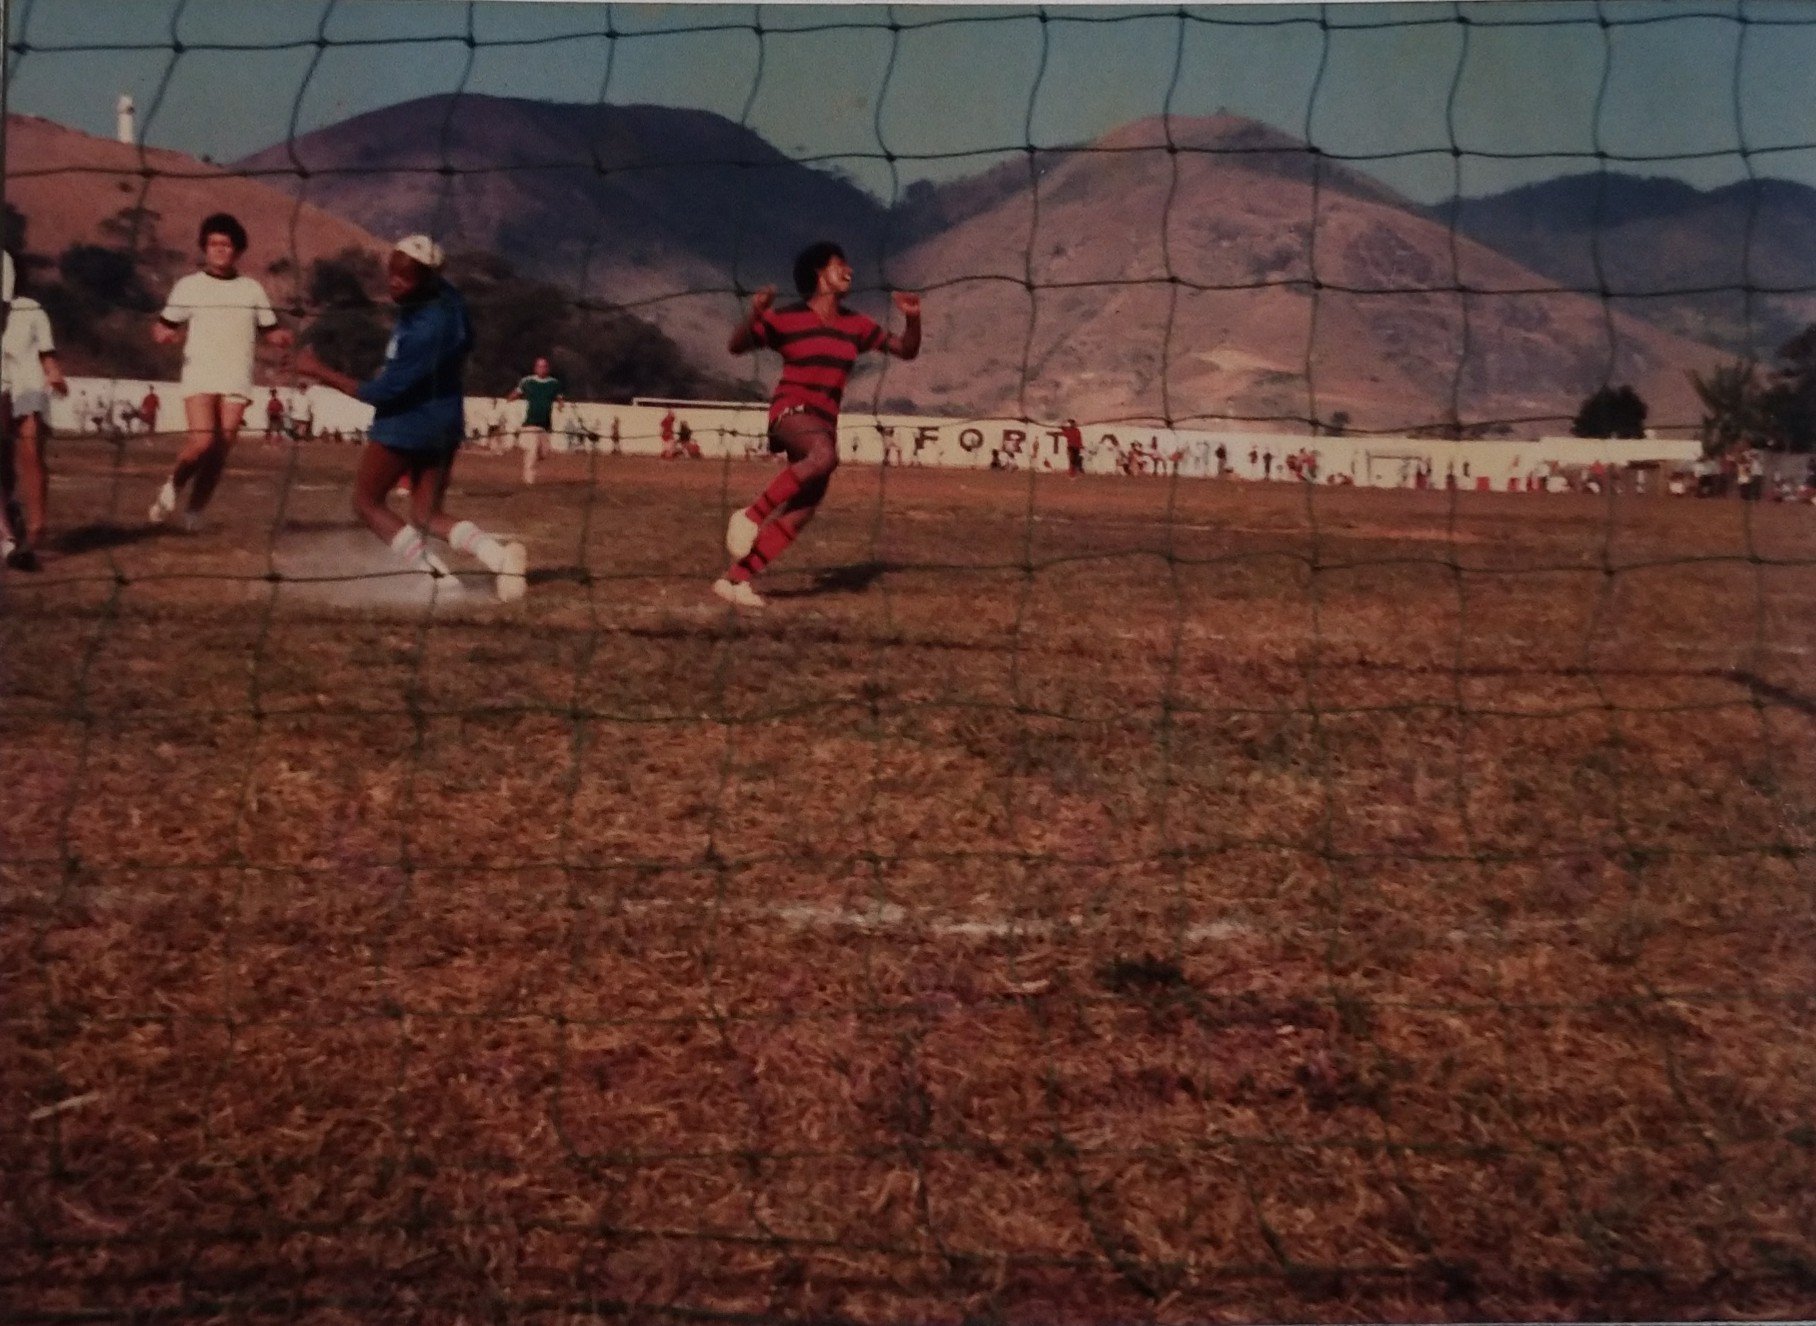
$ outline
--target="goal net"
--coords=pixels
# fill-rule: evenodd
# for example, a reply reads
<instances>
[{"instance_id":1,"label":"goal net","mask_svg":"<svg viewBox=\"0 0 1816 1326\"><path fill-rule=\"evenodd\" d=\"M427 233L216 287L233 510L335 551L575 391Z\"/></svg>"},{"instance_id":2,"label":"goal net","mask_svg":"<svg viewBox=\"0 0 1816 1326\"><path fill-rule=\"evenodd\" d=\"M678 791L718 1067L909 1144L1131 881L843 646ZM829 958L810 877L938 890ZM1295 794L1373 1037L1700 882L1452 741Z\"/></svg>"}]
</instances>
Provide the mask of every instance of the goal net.
<instances>
[{"instance_id":1,"label":"goal net","mask_svg":"<svg viewBox=\"0 0 1816 1326\"><path fill-rule=\"evenodd\" d=\"M7 550L0 608L0 1314L19 1321L1142 1321L1795 1316L1816 1297L1812 838L1816 141L1803 94L1816 53L1811 11L1774 0L987 8L289 0L23 0L6 6Z\"/></svg>"}]
</instances>

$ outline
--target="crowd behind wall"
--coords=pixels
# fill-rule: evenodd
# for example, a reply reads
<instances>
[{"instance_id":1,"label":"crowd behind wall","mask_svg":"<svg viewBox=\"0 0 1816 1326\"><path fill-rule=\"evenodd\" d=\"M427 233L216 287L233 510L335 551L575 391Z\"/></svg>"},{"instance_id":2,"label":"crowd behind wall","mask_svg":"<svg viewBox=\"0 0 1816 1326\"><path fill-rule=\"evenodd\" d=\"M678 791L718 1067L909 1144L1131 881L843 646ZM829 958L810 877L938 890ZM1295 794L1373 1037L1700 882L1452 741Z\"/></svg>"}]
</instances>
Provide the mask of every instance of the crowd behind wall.
<instances>
[{"instance_id":1,"label":"crowd behind wall","mask_svg":"<svg viewBox=\"0 0 1816 1326\"><path fill-rule=\"evenodd\" d=\"M1706 462L1696 440L1547 438L1456 441L1416 437L1326 436L1158 428L1136 422L1082 422L1085 472L1171 475L1379 487L1533 492L1616 487L1638 492L1739 492L1756 496L1812 493L1816 480L1808 457L1761 456ZM613 454L714 458L765 456L764 405L657 401L631 404L567 403L557 407L549 448L557 452L596 450ZM1057 471L1069 467L1061 423L846 413L840 431L845 458L857 463ZM183 430L182 402L175 383L73 378L69 397L54 401L50 423L57 431L118 436ZM351 443L363 440L371 409L339 392L317 387L276 389L282 412L269 414L270 389L262 388L248 410L244 434ZM466 422L471 443L501 449L516 442L524 404L469 397ZM154 419L144 417L148 399L155 396Z\"/></svg>"}]
</instances>

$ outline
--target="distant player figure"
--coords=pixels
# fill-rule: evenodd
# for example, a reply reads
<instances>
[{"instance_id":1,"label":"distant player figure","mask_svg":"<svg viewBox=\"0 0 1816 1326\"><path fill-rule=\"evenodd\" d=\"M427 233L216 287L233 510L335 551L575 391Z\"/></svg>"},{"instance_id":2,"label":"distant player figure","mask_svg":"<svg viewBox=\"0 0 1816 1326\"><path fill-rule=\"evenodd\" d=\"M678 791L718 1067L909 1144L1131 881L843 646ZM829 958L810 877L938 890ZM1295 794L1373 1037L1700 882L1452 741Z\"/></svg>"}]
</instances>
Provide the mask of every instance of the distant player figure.
<instances>
[{"instance_id":1,"label":"distant player figure","mask_svg":"<svg viewBox=\"0 0 1816 1326\"><path fill-rule=\"evenodd\" d=\"M25 572L41 569L36 550L42 541L48 512L48 470L45 449L49 434L50 395L68 396L69 389L58 360L49 317L36 299L14 293L15 274L10 255L3 255L5 299L10 302L0 343L0 555L8 567Z\"/></svg>"},{"instance_id":2,"label":"distant player figure","mask_svg":"<svg viewBox=\"0 0 1816 1326\"><path fill-rule=\"evenodd\" d=\"M753 294L748 318L737 324L727 347L734 356L763 346L780 352L784 365L770 406L768 436L771 450L784 452L790 462L748 507L732 514L725 541L734 563L712 587L716 595L735 605L760 608L765 603L749 582L789 546L812 519L839 463L837 429L842 392L859 353L876 350L908 361L918 356L921 340L921 299L918 294L896 291L893 302L906 320L901 335L889 334L873 320L841 305L852 284L852 269L838 245L822 240L803 250L794 261L793 279L803 302L775 309L773 288L766 287Z\"/></svg>"},{"instance_id":3,"label":"distant player figure","mask_svg":"<svg viewBox=\"0 0 1816 1326\"><path fill-rule=\"evenodd\" d=\"M306 389L296 393L289 412L289 436L296 440L311 440L314 434L313 423L314 406Z\"/></svg>"},{"instance_id":4,"label":"distant player figure","mask_svg":"<svg viewBox=\"0 0 1816 1326\"><path fill-rule=\"evenodd\" d=\"M691 427L684 419L677 424L675 443L677 456L698 459L702 458L702 452L694 437Z\"/></svg>"},{"instance_id":5,"label":"distant player figure","mask_svg":"<svg viewBox=\"0 0 1816 1326\"><path fill-rule=\"evenodd\" d=\"M1085 473L1084 456L1084 439L1075 419L1068 418L1060 430L1067 456L1069 475L1079 475Z\"/></svg>"},{"instance_id":6,"label":"distant player figure","mask_svg":"<svg viewBox=\"0 0 1816 1326\"><path fill-rule=\"evenodd\" d=\"M674 459L676 417L672 409L668 409L659 423L659 436L661 444L661 459Z\"/></svg>"},{"instance_id":7,"label":"distant player figure","mask_svg":"<svg viewBox=\"0 0 1816 1326\"><path fill-rule=\"evenodd\" d=\"M147 392L141 401L138 412L140 421L147 435L156 433L161 405L161 400L154 387L148 386Z\"/></svg>"},{"instance_id":8,"label":"distant player figure","mask_svg":"<svg viewBox=\"0 0 1816 1326\"><path fill-rule=\"evenodd\" d=\"M264 288L256 279L238 274L237 263L249 244L243 225L227 212L205 217L197 236L204 268L177 280L152 332L157 343L185 345L181 385L189 437L173 470L148 511L149 520L158 524L175 511L181 490L192 483L182 521L187 529L194 530L219 481L251 400L255 342L261 334L272 344L289 347L291 332L281 327Z\"/></svg>"},{"instance_id":9,"label":"distant player figure","mask_svg":"<svg viewBox=\"0 0 1816 1326\"><path fill-rule=\"evenodd\" d=\"M545 356L534 359L532 374L523 378L506 398L507 402L521 399L526 402L525 417L517 437L522 451L522 473L524 485L532 485L536 482L537 462L546 452L553 427L552 417L555 404L565 400L563 381L552 375L550 361Z\"/></svg>"},{"instance_id":10,"label":"distant player figure","mask_svg":"<svg viewBox=\"0 0 1816 1326\"><path fill-rule=\"evenodd\" d=\"M400 311L379 375L363 383L324 364L309 347L297 355L297 372L374 406L370 437L361 454L353 494L354 511L407 567L443 575L447 569L424 546L427 536L441 538L456 550L475 556L495 577L496 596L505 602L522 598L526 590L526 551L521 543L500 541L467 520L455 520L442 509L452 468L464 431L463 368L473 342L465 301L440 275L443 251L426 236L414 234L398 241L387 261L387 286ZM387 500L400 479L411 479L410 522L399 519Z\"/></svg>"},{"instance_id":11,"label":"distant player figure","mask_svg":"<svg viewBox=\"0 0 1816 1326\"><path fill-rule=\"evenodd\" d=\"M266 424L264 437L269 440L282 438L286 431L286 410L276 388L272 387L269 392L265 407Z\"/></svg>"}]
</instances>

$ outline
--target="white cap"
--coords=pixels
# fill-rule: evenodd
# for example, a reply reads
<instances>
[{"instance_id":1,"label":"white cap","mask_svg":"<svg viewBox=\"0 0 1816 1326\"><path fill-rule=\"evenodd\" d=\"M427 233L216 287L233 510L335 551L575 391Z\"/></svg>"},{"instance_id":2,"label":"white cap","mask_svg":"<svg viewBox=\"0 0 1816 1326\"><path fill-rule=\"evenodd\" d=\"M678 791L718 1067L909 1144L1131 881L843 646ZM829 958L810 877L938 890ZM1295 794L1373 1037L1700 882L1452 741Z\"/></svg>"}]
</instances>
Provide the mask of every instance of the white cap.
<instances>
[{"instance_id":1,"label":"white cap","mask_svg":"<svg viewBox=\"0 0 1816 1326\"><path fill-rule=\"evenodd\" d=\"M13 299L15 287L15 270L10 254L0 252L0 259L3 259L3 293L0 298L8 303Z\"/></svg>"},{"instance_id":2,"label":"white cap","mask_svg":"<svg viewBox=\"0 0 1816 1326\"><path fill-rule=\"evenodd\" d=\"M427 236L422 234L413 234L397 241L394 247L395 251L400 252L426 267L432 269L438 269L443 265L444 255L440 246Z\"/></svg>"}]
</instances>

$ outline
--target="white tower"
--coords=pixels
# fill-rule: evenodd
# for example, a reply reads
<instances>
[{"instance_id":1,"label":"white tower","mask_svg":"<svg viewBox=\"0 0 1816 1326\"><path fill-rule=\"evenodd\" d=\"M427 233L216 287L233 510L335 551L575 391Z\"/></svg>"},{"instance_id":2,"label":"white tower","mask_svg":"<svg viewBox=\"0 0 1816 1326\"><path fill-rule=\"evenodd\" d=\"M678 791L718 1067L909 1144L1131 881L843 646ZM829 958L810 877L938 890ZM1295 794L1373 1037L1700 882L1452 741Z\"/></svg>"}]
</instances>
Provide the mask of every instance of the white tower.
<instances>
[{"instance_id":1,"label":"white tower","mask_svg":"<svg viewBox=\"0 0 1816 1326\"><path fill-rule=\"evenodd\" d=\"M136 146L137 142L134 100L129 94L122 93L116 101L117 123L117 140L123 144Z\"/></svg>"}]
</instances>

